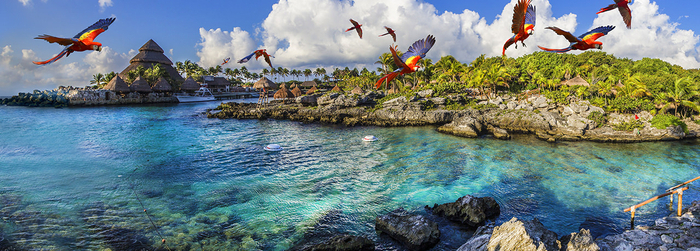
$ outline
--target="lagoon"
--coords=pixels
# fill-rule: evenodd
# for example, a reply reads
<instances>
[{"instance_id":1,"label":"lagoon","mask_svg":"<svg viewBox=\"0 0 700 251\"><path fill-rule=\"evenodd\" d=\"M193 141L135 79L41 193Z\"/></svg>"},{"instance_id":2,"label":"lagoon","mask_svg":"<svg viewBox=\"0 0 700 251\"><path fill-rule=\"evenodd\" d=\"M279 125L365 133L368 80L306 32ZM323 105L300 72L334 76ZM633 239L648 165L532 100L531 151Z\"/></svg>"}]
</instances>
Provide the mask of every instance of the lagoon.
<instances>
[{"instance_id":1,"label":"lagoon","mask_svg":"<svg viewBox=\"0 0 700 251\"><path fill-rule=\"evenodd\" d=\"M346 233L365 236L375 241L379 250L396 250L396 244L374 232L374 218L400 207L415 213L426 214L423 206L451 202L464 195L493 196L501 206L501 215L494 220L499 224L515 217L528 220L535 217L560 236L586 228L595 236L617 233L629 227L629 215L623 209L659 194L669 187L700 175L700 145L697 140L624 144L581 142L548 143L527 135L517 135L510 142L488 138L467 139L438 133L434 127L350 127L271 120L207 119L203 112L216 106L218 102L203 103L54 109L0 106L0 201L4 206L0 212L1 245L10 245L24 249L89 250L120 247L119 236L130 236L162 249L161 235L170 249L235 249L286 250L302 239L313 239L332 233ZM471 234L468 230L446 223L442 240L433 250L454 249L467 240ZM644 226L669 213L666 198L638 209L635 224ZM700 199L698 188L693 185L683 196L685 204ZM274 143L285 148L280 152L266 152L262 147ZM362 142L364 135L376 135L379 141ZM145 208L160 232L155 231L146 214Z\"/></svg>"}]
</instances>

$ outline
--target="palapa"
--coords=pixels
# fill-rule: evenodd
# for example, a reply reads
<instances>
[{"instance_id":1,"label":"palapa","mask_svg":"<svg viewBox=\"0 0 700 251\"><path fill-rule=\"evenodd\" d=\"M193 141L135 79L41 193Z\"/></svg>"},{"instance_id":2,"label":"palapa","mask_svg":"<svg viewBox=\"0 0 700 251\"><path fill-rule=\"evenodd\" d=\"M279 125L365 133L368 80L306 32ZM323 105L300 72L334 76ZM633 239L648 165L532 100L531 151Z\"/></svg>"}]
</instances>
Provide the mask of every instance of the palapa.
<instances>
[{"instance_id":1,"label":"palapa","mask_svg":"<svg viewBox=\"0 0 700 251\"><path fill-rule=\"evenodd\" d=\"M273 96L276 99L284 99L293 98L294 96L294 94L288 89L283 85L282 86Z\"/></svg>"},{"instance_id":2,"label":"palapa","mask_svg":"<svg viewBox=\"0 0 700 251\"><path fill-rule=\"evenodd\" d=\"M294 96L295 97L299 97L303 94L302 93L301 89L297 86L295 87L291 90L291 92Z\"/></svg>"},{"instance_id":3,"label":"palapa","mask_svg":"<svg viewBox=\"0 0 700 251\"><path fill-rule=\"evenodd\" d=\"M364 94L364 91L358 86L356 86L351 92L351 94L355 94L360 95Z\"/></svg>"},{"instance_id":4,"label":"palapa","mask_svg":"<svg viewBox=\"0 0 700 251\"><path fill-rule=\"evenodd\" d=\"M168 81L161 77L160 77L157 82L152 88L153 91L160 92L168 92L172 91L172 87L168 82Z\"/></svg>"},{"instance_id":5,"label":"palapa","mask_svg":"<svg viewBox=\"0 0 700 251\"><path fill-rule=\"evenodd\" d=\"M316 87L317 86L314 86L306 92L307 95L312 94L318 90Z\"/></svg>"},{"instance_id":6,"label":"palapa","mask_svg":"<svg viewBox=\"0 0 700 251\"><path fill-rule=\"evenodd\" d=\"M562 85L573 86L582 86L589 87L590 85L588 82L579 76L576 77L569 80L561 82Z\"/></svg>"},{"instance_id":7,"label":"palapa","mask_svg":"<svg viewBox=\"0 0 700 251\"><path fill-rule=\"evenodd\" d=\"M147 81L145 80L140 76L136 78L129 88L133 92L138 92L145 93L152 92L152 90Z\"/></svg>"},{"instance_id":8,"label":"palapa","mask_svg":"<svg viewBox=\"0 0 700 251\"><path fill-rule=\"evenodd\" d=\"M264 77L259 80L253 85L253 88L260 89L264 88L267 89L276 89L278 88L276 84L270 80L265 77Z\"/></svg>"},{"instance_id":9,"label":"palapa","mask_svg":"<svg viewBox=\"0 0 700 251\"><path fill-rule=\"evenodd\" d=\"M342 92L342 91L337 84L331 91L338 92Z\"/></svg>"},{"instance_id":10,"label":"palapa","mask_svg":"<svg viewBox=\"0 0 700 251\"><path fill-rule=\"evenodd\" d=\"M108 84L103 87L103 89L108 90L110 90L116 92L130 92L129 86L127 84L122 78L117 75L113 79L108 82Z\"/></svg>"},{"instance_id":11,"label":"palapa","mask_svg":"<svg viewBox=\"0 0 700 251\"><path fill-rule=\"evenodd\" d=\"M183 83L180 89L184 91L195 91L199 90L200 86L199 85L192 77L188 77Z\"/></svg>"},{"instance_id":12,"label":"palapa","mask_svg":"<svg viewBox=\"0 0 700 251\"><path fill-rule=\"evenodd\" d=\"M130 65L118 74L122 77L126 76L129 71L137 69L139 65L147 69L152 68L154 64L159 64L160 68L165 70L168 74L170 78L176 81L181 81L182 77L172 65L173 65L172 61L168 57L164 55L164 50L155 42L152 39L147 42L139 49L139 53L130 60Z\"/></svg>"},{"instance_id":13,"label":"palapa","mask_svg":"<svg viewBox=\"0 0 700 251\"><path fill-rule=\"evenodd\" d=\"M305 81L300 85L303 87L313 87L317 86L316 82L314 81Z\"/></svg>"}]
</instances>

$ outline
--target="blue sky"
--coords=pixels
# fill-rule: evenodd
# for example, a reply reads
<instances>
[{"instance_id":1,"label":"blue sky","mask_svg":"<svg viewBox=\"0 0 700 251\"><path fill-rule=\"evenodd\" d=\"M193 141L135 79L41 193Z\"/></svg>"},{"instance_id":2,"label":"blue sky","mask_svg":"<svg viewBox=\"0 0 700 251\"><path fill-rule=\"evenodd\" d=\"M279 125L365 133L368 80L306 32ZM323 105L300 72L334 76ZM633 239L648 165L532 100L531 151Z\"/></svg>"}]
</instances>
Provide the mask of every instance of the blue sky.
<instances>
[{"instance_id":1,"label":"blue sky","mask_svg":"<svg viewBox=\"0 0 700 251\"><path fill-rule=\"evenodd\" d=\"M481 54L499 56L503 44L511 35L509 29L514 0L477 1L413 0L359 0L355 1L315 0L202 1L62 0L6 0L0 2L0 88L0 96L38 89L52 89L60 85L86 86L94 73L123 70L139 47L153 38L174 62L188 59L206 67L215 65L226 57L237 59L259 48L265 48L274 56L273 65L292 69L348 67L366 67L374 71L377 57L388 50L393 41L386 37L379 38L385 24L397 30L399 50L404 50L414 41L433 33L438 42L427 56L435 61L448 53L463 62L469 62ZM700 68L699 43L700 18L695 14L700 7L700 0L661 1L641 0L633 2L633 30L624 29L618 11L595 15L599 9L614 2L609 0L572 1L568 0L532 0L537 9L538 21L534 35L526 41L527 48L508 48L508 56L517 57L536 51L538 45L549 47L566 47L567 41L543 27L554 25L578 35L600 25L612 24L619 27L601 40L606 52L622 57L637 59L645 57L659 58L689 68ZM61 51L61 46L32 38L42 34L71 37L100 18L117 17L107 32L97 37L96 41L103 43L106 48L101 52L77 52L48 66L34 66L30 60L46 60ZM344 33L350 27L349 18L357 20L365 26L365 37L361 40L353 33ZM263 62L251 61L244 66L255 71L264 68ZM236 68L242 66L233 61L224 67Z\"/></svg>"}]
</instances>

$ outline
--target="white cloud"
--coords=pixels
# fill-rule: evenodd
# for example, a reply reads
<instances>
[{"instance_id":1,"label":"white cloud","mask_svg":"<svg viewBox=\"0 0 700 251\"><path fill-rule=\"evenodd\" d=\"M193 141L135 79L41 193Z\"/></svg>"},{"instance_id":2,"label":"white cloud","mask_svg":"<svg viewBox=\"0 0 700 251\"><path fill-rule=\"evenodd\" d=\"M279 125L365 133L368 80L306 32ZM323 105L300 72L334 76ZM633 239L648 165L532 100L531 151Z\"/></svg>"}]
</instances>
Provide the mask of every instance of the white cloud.
<instances>
[{"instance_id":1,"label":"white cloud","mask_svg":"<svg viewBox=\"0 0 700 251\"><path fill-rule=\"evenodd\" d=\"M67 59L63 58L49 65L39 66L31 62L42 60L37 56L33 50L22 49L21 56L15 54L10 46L4 46L0 55L0 89L2 92L0 96L15 95L20 92L30 92L35 89L42 90L54 89L59 86L75 86L80 87L88 85L94 74L99 73L107 73L112 71L119 72L128 66L129 59L136 55L137 51L133 50L126 54L113 51L110 47L106 46L99 52L94 51L87 53L73 53L70 57L83 56L82 62L75 62L67 63Z\"/></svg>"},{"instance_id":2,"label":"white cloud","mask_svg":"<svg viewBox=\"0 0 700 251\"><path fill-rule=\"evenodd\" d=\"M18 1L24 5L22 6L26 6L30 4L31 4L31 0L20 0Z\"/></svg>"},{"instance_id":3,"label":"white cloud","mask_svg":"<svg viewBox=\"0 0 700 251\"><path fill-rule=\"evenodd\" d=\"M207 30L201 27L199 31L201 38L201 42L197 45L202 48L197 53L200 59L198 63L200 66L209 67L221 64L226 57L231 57L230 65L239 59L250 54L255 48L255 43L252 39L247 31L243 31L239 27L235 27L232 31L223 31L220 29L213 29ZM248 64L255 63L253 62L249 62ZM249 65L245 65L246 67L250 67Z\"/></svg>"},{"instance_id":4,"label":"white cloud","mask_svg":"<svg viewBox=\"0 0 700 251\"><path fill-rule=\"evenodd\" d=\"M98 0L99 6L100 6L100 10L101 12L105 10L108 7L112 6L113 4L112 0Z\"/></svg>"}]
</instances>

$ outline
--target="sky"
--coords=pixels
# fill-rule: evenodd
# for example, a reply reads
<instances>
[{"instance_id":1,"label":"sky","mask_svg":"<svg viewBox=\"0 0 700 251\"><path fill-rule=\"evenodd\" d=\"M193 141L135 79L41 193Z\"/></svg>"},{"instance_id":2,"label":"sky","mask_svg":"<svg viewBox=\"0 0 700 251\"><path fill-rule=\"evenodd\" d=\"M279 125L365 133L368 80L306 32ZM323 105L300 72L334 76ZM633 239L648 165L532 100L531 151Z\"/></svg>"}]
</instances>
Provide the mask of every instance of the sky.
<instances>
[{"instance_id":1,"label":"sky","mask_svg":"<svg viewBox=\"0 0 700 251\"><path fill-rule=\"evenodd\" d=\"M243 0L210 1L158 0L2 0L0 4L0 97L36 90L49 90L61 86L87 86L95 73L121 72L141 46L151 39L158 43L173 62L190 60L204 67L216 66L229 56L232 60L223 68L239 68L243 66L256 73L266 67L263 60L238 65L237 60L262 47L273 56L273 66L291 69L313 69L323 67L330 71L336 68L354 67L375 70L380 65L374 64L382 53L387 53L390 45L395 44L403 52L415 41L432 34L438 41L426 56L435 62L448 54L467 64L480 55L499 56L505 41L513 35L510 30L515 0L355 0ZM615 29L600 39L604 51L619 57L634 59L658 58L686 68L700 68L700 15L696 14L700 4L698 0L679 0L669 1L637 0L632 2L632 29L625 29L620 13L615 10L596 15L597 10L615 2L611 0L572 1L568 0L531 0L537 11L537 21L533 35L525 41L526 47L510 47L505 53L510 57L519 57L539 50L536 45L552 48L565 48L569 42L544 27L556 26L577 36L598 26L615 25ZM64 48L33 37L44 34L62 37L72 37L101 18L115 17L116 21L94 40L103 44L102 51L76 52L49 65L38 66L30 62L48 60ZM351 18L363 24L364 36L361 40L354 31L346 32ZM389 26L398 32L396 44L388 37L378 37L385 32L383 26Z\"/></svg>"}]
</instances>

